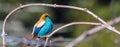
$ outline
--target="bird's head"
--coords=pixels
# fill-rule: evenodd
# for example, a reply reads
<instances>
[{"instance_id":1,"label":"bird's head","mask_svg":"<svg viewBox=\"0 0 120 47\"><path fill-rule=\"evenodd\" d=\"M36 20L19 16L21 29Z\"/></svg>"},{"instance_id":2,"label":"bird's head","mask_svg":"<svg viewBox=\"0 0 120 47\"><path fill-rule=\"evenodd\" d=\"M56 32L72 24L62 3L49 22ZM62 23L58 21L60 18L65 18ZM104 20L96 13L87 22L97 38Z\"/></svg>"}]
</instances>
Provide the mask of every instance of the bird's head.
<instances>
[{"instance_id":1,"label":"bird's head","mask_svg":"<svg viewBox=\"0 0 120 47\"><path fill-rule=\"evenodd\" d=\"M42 15L40 19L45 19L45 18L49 16L47 15L49 14L46 13L42 14Z\"/></svg>"}]
</instances>

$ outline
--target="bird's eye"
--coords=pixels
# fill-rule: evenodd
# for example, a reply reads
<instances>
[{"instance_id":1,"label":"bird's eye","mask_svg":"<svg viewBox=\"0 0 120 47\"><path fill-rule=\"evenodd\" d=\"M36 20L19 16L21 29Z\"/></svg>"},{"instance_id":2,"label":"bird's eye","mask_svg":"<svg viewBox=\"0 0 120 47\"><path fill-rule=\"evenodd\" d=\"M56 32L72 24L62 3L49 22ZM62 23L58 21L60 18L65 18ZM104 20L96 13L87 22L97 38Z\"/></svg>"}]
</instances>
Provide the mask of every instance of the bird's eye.
<instances>
[{"instance_id":1,"label":"bird's eye","mask_svg":"<svg viewBox=\"0 0 120 47\"><path fill-rule=\"evenodd\" d=\"M46 15L45 17L47 17Z\"/></svg>"}]
</instances>

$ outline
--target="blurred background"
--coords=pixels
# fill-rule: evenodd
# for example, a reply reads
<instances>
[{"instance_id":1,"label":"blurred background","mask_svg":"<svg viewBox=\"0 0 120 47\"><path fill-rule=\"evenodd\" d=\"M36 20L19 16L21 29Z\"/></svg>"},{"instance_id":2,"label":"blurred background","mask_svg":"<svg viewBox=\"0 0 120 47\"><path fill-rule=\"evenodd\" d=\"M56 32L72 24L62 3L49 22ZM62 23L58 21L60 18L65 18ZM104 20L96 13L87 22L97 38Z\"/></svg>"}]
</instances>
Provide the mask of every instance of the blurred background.
<instances>
[{"instance_id":1,"label":"blurred background","mask_svg":"<svg viewBox=\"0 0 120 47\"><path fill-rule=\"evenodd\" d=\"M92 16L84 12L76 10L70 9L60 8L56 8L40 6L31 6L33 7L28 7L20 10L15 13L11 16L7 22L6 30L7 36L7 47L30 47L32 46L27 46L26 41L22 42L24 40L30 40L31 36L32 29L35 23L39 18L41 14L46 13L48 13L53 21L54 23L54 28L53 30L65 24L72 22L82 21L91 22L100 22L97 20L94 19L96 18L90 17ZM45 3L54 4L67 5L80 7L87 8L94 13L104 20L107 21L108 21L117 17L120 16L120 0L0 0L0 35L2 32L2 23L7 14L14 9L22 4L22 5L26 4L37 3ZM107 29L103 29L105 30L101 30L101 32L97 32L96 34L90 36L85 39L80 43L75 46L76 47L120 47L120 35L114 33ZM63 41L53 46L56 47L62 47L64 46L73 40L77 37L82 33L96 26L88 25L75 25L73 26L72 26L65 28L61 30L57 33L53 35L51 39L53 40L57 40L55 39L59 38ZM119 23L115 25L112 25L115 26L120 32L120 25ZM0 36L0 47L2 47L2 39Z\"/></svg>"}]
</instances>

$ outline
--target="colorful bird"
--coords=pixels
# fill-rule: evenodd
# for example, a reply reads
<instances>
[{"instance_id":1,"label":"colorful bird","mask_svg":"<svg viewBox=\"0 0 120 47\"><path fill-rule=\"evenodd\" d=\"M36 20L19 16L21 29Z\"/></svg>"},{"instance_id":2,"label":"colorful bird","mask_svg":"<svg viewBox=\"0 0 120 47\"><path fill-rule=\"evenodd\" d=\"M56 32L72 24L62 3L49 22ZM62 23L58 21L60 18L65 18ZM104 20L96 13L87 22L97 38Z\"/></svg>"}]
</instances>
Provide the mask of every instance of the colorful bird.
<instances>
[{"instance_id":1,"label":"colorful bird","mask_svg":"<svg viewBox=\"0 0 120 47\"><path fill-rule=\"evenodd\" d=\"M53 23L47 13L44 13L34 26L33 29L33 30L32 34L34 39L40 38L41 37L50 33L53 27Z\"/></svg>"}]
</instances>

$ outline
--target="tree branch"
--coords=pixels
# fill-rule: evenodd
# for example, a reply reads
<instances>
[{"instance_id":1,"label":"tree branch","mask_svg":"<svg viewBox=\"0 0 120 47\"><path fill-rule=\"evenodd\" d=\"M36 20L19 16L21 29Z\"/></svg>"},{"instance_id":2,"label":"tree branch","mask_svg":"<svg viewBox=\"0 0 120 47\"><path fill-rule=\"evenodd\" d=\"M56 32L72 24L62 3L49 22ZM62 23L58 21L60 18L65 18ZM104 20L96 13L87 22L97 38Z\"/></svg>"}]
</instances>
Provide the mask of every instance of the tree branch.
<instances>
[{"instance_id":1,"label":"tree branch","mask_svg":"<svg viewBox=\"0 0 120 47\"><path fill-rule=\"evenodd\" d=\"M58 31L69 26L74 25L83 24L96 25L103 25L101 23L97 23L87 22L74 22L67 24L60 27L55 30L46 37L50 37Z\"/></svg>"},{"instance_id":2,"label":"tree branch","mask_svg":"<svg viewBox=\"0 0 120 47\"><path fill-rule=\"evenodd\" d=\"M103 25L101 23L97 23L87 22L73 22L69 23L58 28L51 33L46 36L43 37L47 37L46 42L44 47L45 47L49 38L54 34L60 30L69 26L74 25L83 24L96 25Z\"/></svg>"},{"instance_id":3,"label":"tree branch","mask_svg":"<svg viewBox=\"0 0 120 47\"><path fill-rule=\"evenodd\" d=\"M89 30L85 31L78 37L68 44L67 43L66 47L73 47L79 43L83 42L81 41L84 40L87 36L88 38L88 34L90 36L96 33L97 32L98 32L103 29L104 29L106 28L101 26L97 26ZM109 25L113 25L119 23L120 21L120 16L116 18L107 22Z\"/></svg>"},{"instance_id":4,"label":"tree branch","mask_svg":"<svg viewBox=\"0 0 120 47\"><path fill-rule=\"evenodd\" d=\"M50 4L25 4L27 5L22 5L16 8L9 13L6 17L3 22L2 31L2 36L1 34L3 41L3 47L5 47L5 33L6 35L5 30L6 26L6 22L11 15L17 11L23 8L29 7L32 6L47 6L57 8L68 8L73 9L80 10L89 14L100 21L102 23L107 27L105 28L109 28L108 29L113 31L119 34L120 34L120 32L108 24L103 20L93 13L87 9L86 8L82 8L73 6L62 5ZM56 28L56 30L57 30L57 29ZM52 36L52 35L51 34L51 36Z\"/></svg>"}]
</instances>

